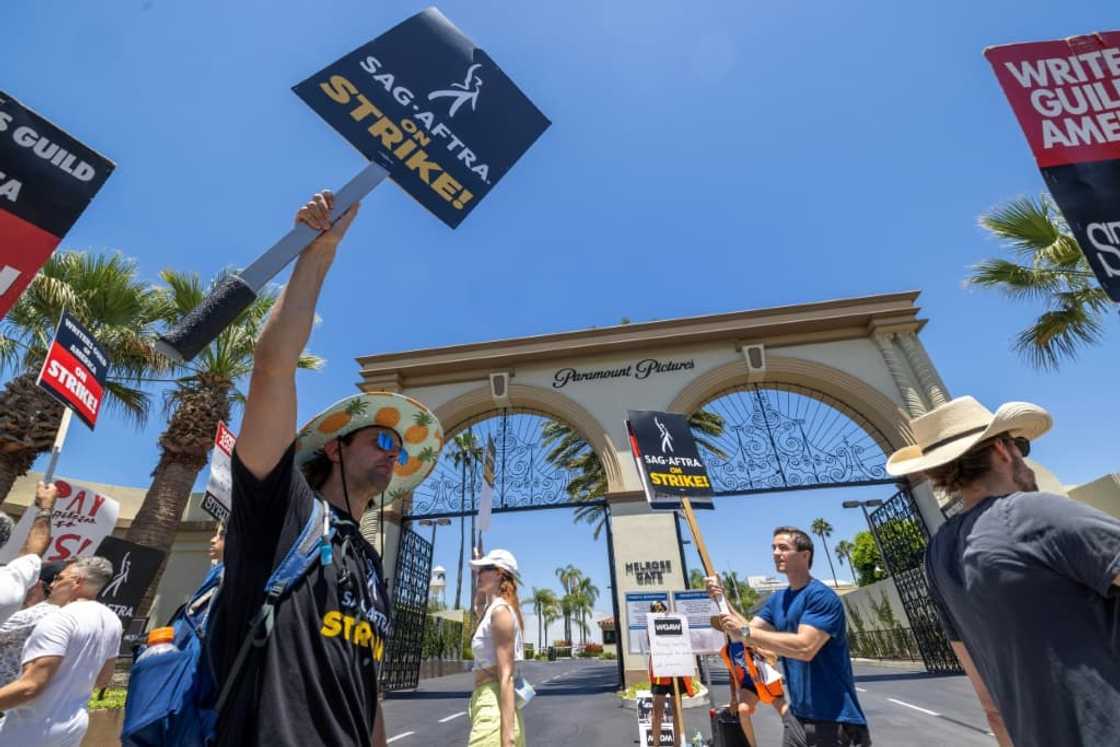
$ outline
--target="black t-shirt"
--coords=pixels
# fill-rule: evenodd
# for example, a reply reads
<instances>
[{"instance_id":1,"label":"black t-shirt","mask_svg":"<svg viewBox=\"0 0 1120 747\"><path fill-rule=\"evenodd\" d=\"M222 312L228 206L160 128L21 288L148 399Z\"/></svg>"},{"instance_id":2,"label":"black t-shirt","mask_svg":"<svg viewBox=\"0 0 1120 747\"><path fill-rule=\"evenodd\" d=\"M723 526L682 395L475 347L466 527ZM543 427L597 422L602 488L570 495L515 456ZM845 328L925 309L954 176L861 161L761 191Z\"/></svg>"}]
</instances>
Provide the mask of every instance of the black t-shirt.
<instances>
[{"instance_id":1,"label":"black t-shirt","mask_svg":"<svg viewBox=\"0 0 1120 747\"><path fill-rule=\"evenodd\" d=\"M311 746L368 745L376 716L379 666L390 634L391 607L378 554L360 534L355 523L332 507L336 535L332 541L333 561L328 567L317 563L277 606L271 640L262 652L252 652L218 725L220 745ZM301 533L317 497L294 464L294 445L265 479L257 480L241 463L235 450L232 462L232 506L224 553L225 575L212 620L212 650L219 683L223 682L237 655L250 623L264 601L266 581Z\"/></svg>"},{"instance_id":2,"label":"black t-shirt","mask_svg":"<svg viewBox=\"0 0 1120 747\"><path fill-rule=\"evenodd\" d=\"M951 640L963 642L994 699L1016 747L1052 747L1056 745L1120 745L1120 595L1112 580L1120 574L1120 521L1080 502L1056 495L1036 492L989 498L946 522L932 539L925 559L931 594Z\"/></svg>"}]
</instances>

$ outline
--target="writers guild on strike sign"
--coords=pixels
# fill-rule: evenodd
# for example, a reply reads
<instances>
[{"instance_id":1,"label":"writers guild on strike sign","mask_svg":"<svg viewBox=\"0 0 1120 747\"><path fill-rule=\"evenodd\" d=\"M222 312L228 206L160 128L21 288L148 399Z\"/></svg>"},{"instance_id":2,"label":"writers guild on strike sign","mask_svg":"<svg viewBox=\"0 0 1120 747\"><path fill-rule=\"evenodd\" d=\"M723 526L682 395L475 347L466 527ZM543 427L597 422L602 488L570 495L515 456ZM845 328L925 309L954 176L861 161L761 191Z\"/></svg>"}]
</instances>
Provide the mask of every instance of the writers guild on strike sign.
<instances>
[{"instance_id":1,"label":"writers guild on strike sign","mask_svg":"<svg viewBox=\"0 0 1120 747\"><path fill-rule=\"evenodd\" d=\"M51 521L51 543L42 558L46 562L93 555L96 547L115 527L119 513L119 503L110 497L90 488L59 479L55 481L58 494ZM25 510L8 541L0 550L0 564L12 560L25 541L36 515L34 510Z\"/></svg>"},{"instance_id":2,"label":"writers guild on strike sign","mask_svg":"<svg viewBox=\"0 0 1120 747\"><path fill-rule=\"evenodd\" d=\"M64 311L37 380L38 385L68 407L92 429L100 412L104 386L109 366L109 359L94 337L86 330L69 313Z\"/></svg>"}]
</instances>

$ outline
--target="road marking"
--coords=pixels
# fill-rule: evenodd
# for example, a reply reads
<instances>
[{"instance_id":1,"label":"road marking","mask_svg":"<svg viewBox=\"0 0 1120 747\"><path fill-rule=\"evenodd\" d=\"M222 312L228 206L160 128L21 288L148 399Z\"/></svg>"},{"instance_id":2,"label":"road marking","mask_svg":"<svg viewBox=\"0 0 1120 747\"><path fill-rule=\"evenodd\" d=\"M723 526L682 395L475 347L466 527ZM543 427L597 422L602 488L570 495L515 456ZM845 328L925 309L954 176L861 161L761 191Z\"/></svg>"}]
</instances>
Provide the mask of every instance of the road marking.
<instances>
[{"instance_id":1,"label":"road marking","mask_svg":"<svg viewBox=\"0 0 1120 747\"><path fill-rule=\"evenodd\" d=\"M862 688L857 686L855 689L859 692L862 692L865 693L869 691L864 688Z\"/></svg>"},{"instance_id":2,"label":"road marking","mask_svg":"<svg viewBox=\"0 0 1120 747\"><path fill-rule=\"evenodd\" d=\"M416 732L412 731L409 731L392 737L386 740L386 743L391 743L400 739L413 735Z\"/></svg>"},{"instance_id":3,"label":"road marking","mask_svg":"<svg viewBox=\"0 0 1120 747\"><path fill-rule=\"evenodd\" d=\"M466 712L458 712L441 719L439 719L439 723L445 723L456 718L466 715Z\"/></svg>"},{"instance_id":4,"label":"road marking","mask_svg":"<svg viewBox=\"0 0 1120 747\"><path fill-rule=\"evenodd\" d=\"M933 716L938 717L942 716L939 713L892 698L888 698L888 700L899 705Z\"/></svg>"}]
</instances>

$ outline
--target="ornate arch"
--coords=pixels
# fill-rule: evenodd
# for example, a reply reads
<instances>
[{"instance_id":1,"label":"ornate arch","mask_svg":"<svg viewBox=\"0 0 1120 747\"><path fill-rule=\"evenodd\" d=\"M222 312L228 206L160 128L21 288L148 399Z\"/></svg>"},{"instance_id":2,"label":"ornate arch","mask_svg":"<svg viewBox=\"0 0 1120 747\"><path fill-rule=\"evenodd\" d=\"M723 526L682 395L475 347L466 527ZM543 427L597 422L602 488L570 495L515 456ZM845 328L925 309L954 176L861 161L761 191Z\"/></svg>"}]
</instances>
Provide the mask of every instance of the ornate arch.
<instances>
[{"instance_id":1,"label":"ornate arch","mask_svg":"<svg viewBox=\"0 0 1120 747\"><path fill-rule=\"evenodd\" d=\"M880 391L852 375L826 364L794 357L767 354L765 377L759 380L749 381L745 361L735 361L715 368L692 381L679 392L670 405L669 411L691 413L715 395L739 385L754 383L780 389L782 385L797 386L823 393L831 397L832 405L857 422L865 421L873 427L867 430L886 454L914 442L909 426L909 418L903 409Z\"/></svg>"}]
</instances>

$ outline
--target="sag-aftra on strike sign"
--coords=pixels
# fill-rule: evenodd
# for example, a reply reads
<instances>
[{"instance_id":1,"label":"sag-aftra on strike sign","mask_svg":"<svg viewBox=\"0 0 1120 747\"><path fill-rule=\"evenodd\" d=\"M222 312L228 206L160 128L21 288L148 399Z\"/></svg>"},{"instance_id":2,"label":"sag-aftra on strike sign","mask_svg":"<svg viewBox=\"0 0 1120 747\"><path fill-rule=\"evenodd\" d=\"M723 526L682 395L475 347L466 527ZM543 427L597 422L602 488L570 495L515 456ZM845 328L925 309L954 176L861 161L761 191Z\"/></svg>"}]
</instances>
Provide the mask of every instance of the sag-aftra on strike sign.
<instances>
[{"instance_id":1,"label":"sag-aftra on strike sign","mask_svg":"<svg viewBox=\"0 0 1120 747\"><path fill-rule=\"evenodd\" d=\"M455 229L551 123L488 55L435 8L427 8L293 87L296 94L365 156L386 168L394 181L445 223Z\"/></svg>"}]
</instances>

